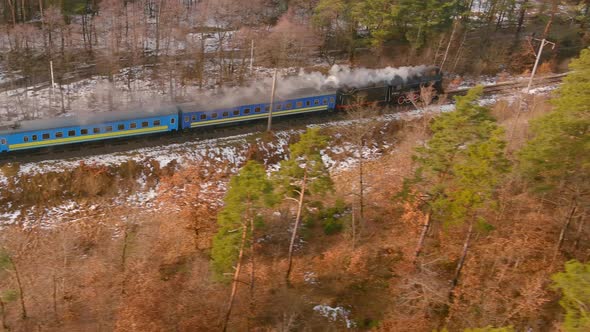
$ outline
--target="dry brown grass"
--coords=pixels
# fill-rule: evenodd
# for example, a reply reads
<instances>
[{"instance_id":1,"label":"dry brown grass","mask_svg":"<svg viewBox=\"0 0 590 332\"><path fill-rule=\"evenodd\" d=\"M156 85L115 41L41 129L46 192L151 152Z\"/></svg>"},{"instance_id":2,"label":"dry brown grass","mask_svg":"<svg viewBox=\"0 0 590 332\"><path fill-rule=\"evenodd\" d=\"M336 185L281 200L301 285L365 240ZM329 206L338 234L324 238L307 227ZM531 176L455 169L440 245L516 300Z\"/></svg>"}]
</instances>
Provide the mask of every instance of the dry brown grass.
<instances>
[{"instance_id":1,"label":"dry brown grass","mask_svg":"<svg viewBox=\"0 0 590 332\"><path fill-rule=\"evenodd\" d=\"M520 94L511 102L504 100L497 102L492 108L492 115L497 119L499 123L506 130L506 139L508 143L508 150L509 154L513 154L521 148L530 137L529 127L530 121L550 111L551 107L548 96L540 95L530 95Z\"/></svg>"}]
</instances>

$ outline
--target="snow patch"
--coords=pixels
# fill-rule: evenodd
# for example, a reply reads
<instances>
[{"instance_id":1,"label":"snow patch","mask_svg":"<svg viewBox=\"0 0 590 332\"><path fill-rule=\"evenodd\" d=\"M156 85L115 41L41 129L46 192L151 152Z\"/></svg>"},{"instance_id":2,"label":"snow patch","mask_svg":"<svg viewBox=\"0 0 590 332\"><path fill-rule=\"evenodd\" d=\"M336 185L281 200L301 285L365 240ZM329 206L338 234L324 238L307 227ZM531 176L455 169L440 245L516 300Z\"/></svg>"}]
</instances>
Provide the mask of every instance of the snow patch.
<instances>
[{"instance_id":1,"label":"snow patch","mask_svg":"<svg viewBox=\"0 0 590 332\"><path fill-rule=\"evenodd\" d=\"M305 272L304 273L304 282L309 285L318 285L319 283L318 279L317 281L317 276L315 272L311 271L307 271Z\"/></svg>"},{"instance_id":2,"label":"snow patch","mask_svg":"<svg viewBox=\"0 0 590 332\"><path fill-rule=\"evenodd\" d=\"M18 210L17 211L4 213L0 213L0 226L15 224L20 217L21 216L21 212L22 211Z\"/></svg>"},{"instance_id":3,"label":"snow patch","mask_svg":"<svg viewBox=\"0 0 590 332\"><path fill-rule=\"evenodd\" d=\"M350 311L340 306L336 307L332 307L327 305L317 305L312 309L322 316L328 318L330 321L335 322L340 321L345 323L348 329L354 328L357 325L349 318L350 314Z\"/></svg>"}]
</instances>

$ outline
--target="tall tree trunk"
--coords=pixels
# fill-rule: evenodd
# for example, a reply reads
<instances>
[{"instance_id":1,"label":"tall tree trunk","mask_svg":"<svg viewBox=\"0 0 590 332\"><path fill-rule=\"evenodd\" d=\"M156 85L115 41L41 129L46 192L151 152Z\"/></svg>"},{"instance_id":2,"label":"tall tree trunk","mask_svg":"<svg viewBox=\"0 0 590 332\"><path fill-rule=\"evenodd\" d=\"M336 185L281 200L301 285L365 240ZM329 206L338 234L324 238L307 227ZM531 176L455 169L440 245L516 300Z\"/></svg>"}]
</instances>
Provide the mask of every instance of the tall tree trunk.
<instances>
[{"instance_id":1,"label":"tall tree trunk","mask_svg":"<svg viewBox=\"0 0 590 332\"><path fill-rule=\"evenodd\" d=\"M447 59L454 37L455 34L457 29L458 23L459 22L457 19L453 25L453 27L450 38L448 43L444 54L443 59L440 66L441 71L442 71Z\"/></svg>"},{"instance_id":2,"label":"tall tree trunk","mask_svg":"<svg viewBox=\"0 0 590 332\"><path fill-rule=\"evenodd\" d=\"M568 215L567 216L564 224L561 230L556 250L556 254L558 253L562 246L565 239L566 233L568 229L572 219L577 209L577 205L576 198L578 197L574 197L571 202L571 204Z\"/></svg>"},{"instance_id":3,"label":"tall tree trunk","mask_svg":"<svg viewBox=\"0 0 590 332\"><path fill-rule=\"evenodd\" d=\"M24 293L22 284L19 272L17 266L11 257L9 257L11 264L12 265L14 270L18 288L19 290L19 295L21 307L21 315L22 319L27 319L27 312L24 299Z\"/></svg>"},{"instance_id":4,"label":"tall tree trunk","mask_svg":"<svg viewBox=\"0 0 590 332\"><path fill-rule=\"evenodd\" d=\"M463 38L460 45L459 46L455 59L455 60L452 71L454 72L455 71L460 59L461 52L467 39L468 31L466 30L464 34Z\"/></svg>"},{"instance_id":5,"label":"tall tree trunk","mask_svg":"<svg viewBox=\"0 0 590 332\"><path fill-rule=\"evenodd\" d=\"M234 273L232 284L232 288L231 290L230 297L227 309L224 319L222 331L227 331L227 327L231 314L237 290L239 279L242 263L245 244L247 236L248 225L245 221L242 226L242 234L241 241L236 269Z\"/></svg>"},{"instance_id":6,"label":"tall tree trunk","mask_svg":"<svg viewBox=\"0 0 590 332\"><path fill-rule=\"evenodd\" d=\"M553 3L550 17L549 21L548 21L543 33L543 38L546 38L550 32L555 16L558 10L558 6L560 2L560 0L553 0Z\"/></svg>"},{"instance_id":7,"label":"tall tree trunk","mask_svg":"<svg viewBox=\"0 0 590 332\"><path fill-rule=\"evenodd\" d=\"M53 274L52 281L53 290L52 294L53 300L53 307L54 315L56 320L58 319L57 304L57 280L55 274Z\"/></svg>"},{"instance_id":8,"label":"tall tree trunk","mask_svg":"<svg viewBox=\"0 0 590 332\"><path fill-rule=\"evenodd\" d=\"M516 33L517 37L519 35L522 29L524 22L524 21L526 14L526 10L528 5L528 1L530 0L524 0L521 2L521 6L519 16Z\"/></svg>"},{"instance_id":9,"label":"tall tree trunk","mask_svg":"<svg viewBox=\"0 0 590 332\"><path fill-rule=\"evenodd\" d=\"M414 259L414 264L416 264L419 256L421 254L424 244L426 236L431 224L431 217L432 213L429 208L429 210L424 219L424 221L419 241L415 250Z\"/></svg>"},{"instance_id":10,"label":"tall tree trunk","mask_svg":"<svg viewBox=\"0 0 590 332\"><path fill-rule=\"evenodd\" d=\"M9 0L7 1L10 8L12 20L12 25L15 26L16 24L16 20L15 5L13 2L13 0Z\"/></svg>"},{"instance_id":11,"label":"tall tree trunk","mask_svg":"<svg viewBox=\"0 0 590 332\"><path fill-rule=\"evenodd\" d=\"M59 85L60 96L61 108L61 113L64 114L65 114L66 110L65 109L65 103L64 99L63 86L60 79L58 83Z\"/></svg>"},{"instance_id":12,"label":"tall tree trunk","mask_svg":"<svg viewBox=\"0 0 590 332\"><path fill-rule=\"evenodd\" d=\"M6 331L10 331L10 329L6 322L6 318L5 303L3 302L1 298L0 299L0 311L2 322L3 329Z\"/></svg>"},{"instance_id":13,"label":"tall tree trunk","mask_svg":"<svg viewBox=\"0 0 590 332\"><path fill-rule=\"evenodd\" d=\"M452 299L454 290L458 284L459 279L465 262L469 247L473 231L473 221L470 221L468 232L463 246L462 254L456 269L454 277L452 281L451 286L449 293L449 299L453 300Z\"/></svg>"},{"instance_id":14,"label":"tall tree trunk","mask_svg":"<svg viewBox=\"0 0 590 332\"><path fill-rule=\"evenodd\" d=\"M361 230L363 226L364 222L364 163L363 156L364 146L365 142L363 138L361 138L359 154L358 162L359 164L359 172L358 176L359 186L359 210L358 227L356 227L354 236L353 245L354 250L356 243L356 238L361 235ZM358 234L355 233L358 232Z\"/></svg>"},{"instance_id":15,"label":"tall tree trunk","mask_svg":"<svg viewBox=\"0 0 590 332\"><path fill-rule=\"evenodd\" d=\"M298 203L298 209L294 227L291 238L290 243L288 255L288 265L286 275L286 280L288 285L290 281L290 275L292 268L292 262L293 250L301 217L305 192L307 183L307 168L304 174L304 176L300 190L300 195Z\"/></svg>"},{"instance_id":16,"label":"tall tree trunk","mask_svg":"<svg viewBox=\"0 0 590 332\"><path fill-rule=\"evenodd\" d=\"M576 234L576 239L574 245L574 249L578 249L581 236L583 231L585 219L584 221L584 214L581 214L578 219L578 228Z\"/></svg>"},{"instance_id":17,"label":"tall tree trunk","mask_svg":"<svg viewBox=\"0 0 590 332\"><path fill-rule=\"evenodd\" d=\"M25 0L21 0L21 19L23 23L26 22L26 13L25 4Z\"/></svg>"},{"instance_id":18,"label":"tall tree trunk","mask_svg":"<svg viewBox=\"0 0 590 332\"><path fill-rule=\"evenodd\" d=\"M162 3L162 0L160 0L158 3L158 7L156 17L156 38L155 55L157 58L159 54L160 44L160 19Z\"/></svg>"},{"instance_id":19,"label":"tall tree trunk","mask_svg":"<svg viewBox=\"0 0 590 332\"><path fill-rule=\"evenodd\" d=\"M251 248L250 249L250 282L249 289L250 293L249 312L249 317L248 321L250 321L254 316L255 303L254 299L255 281L255 248L254 225L254 218L250 218L250 230L251 234L250 241Z\"/></svg>"},{"instance_id":20,"label":"tall tree trunk","mask_svg":"<svg viewBox=\"0 0 590 332\"><path fill-rule=\"evenodd\" d=\"M125 223L124 231L123 244L122 250L121 253L121 261L120 266L122 279L121 277L121 294L124 295L126 294L126 278L125 274L126 270L126 264L128 251L129 241L129 227L128 223Z\"/></svg>"}]
</instances>

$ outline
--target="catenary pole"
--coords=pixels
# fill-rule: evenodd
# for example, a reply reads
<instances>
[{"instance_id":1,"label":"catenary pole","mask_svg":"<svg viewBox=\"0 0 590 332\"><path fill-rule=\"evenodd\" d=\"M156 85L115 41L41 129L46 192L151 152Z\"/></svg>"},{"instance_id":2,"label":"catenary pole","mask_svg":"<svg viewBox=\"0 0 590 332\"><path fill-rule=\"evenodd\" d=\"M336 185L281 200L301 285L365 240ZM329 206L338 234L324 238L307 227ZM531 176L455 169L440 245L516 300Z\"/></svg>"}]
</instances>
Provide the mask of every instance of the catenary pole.
<instances>
[{"instance_id":1,"label":"catenary pole","mask_svg":"<svg viewBox=\"0 0 590 332\"><path fill-rule=\"evenodd\" d=\"M267 130L269 133L272 129L272 117L274 104L275 94L276 83L277 79L277 74L278 70L279 69L275 68L273 76L273 79L271 93L271 97L269 109L268 123L267 128Z\"/></svg>"},{"instance_id":2,"label":"catenary pole","mask_svg":"<svg viewBox=\"0 0 590 332\"><path fill-rule=\"evenodd\" d=\"M545 40L547 39L543 39L542 38L540 47L538 53L537 51L536 60L530 78L527 89L527 93L530 92L534 77L539 64L542 53L544 46L548 44L552 44L552 49L556 48L555 47L555 43ZM540 39L536 39L534 40L538 40Z\"/></svg>"},{"instance_id":3,"label":"catenary pole","mask_svg":"<svg viewBox=\"0 0 590 332\"><path fill-rule=\"evenodd\" d=\"M252 75L253 70L254 52L254 39L252 39L251 44L250 61L250 72Z\"/></svg>"},{"instance_id":4,"label":"catenary pole","mask_svg":"<svg viewBox=\"0 0 590 332\"><path fill-rule=\"evenodd\" d=\"M52 92L55 86L54 74L53 65L53 61L50 61L50 68L51 78L51 82Z\"/></svg>"}]
</instances>

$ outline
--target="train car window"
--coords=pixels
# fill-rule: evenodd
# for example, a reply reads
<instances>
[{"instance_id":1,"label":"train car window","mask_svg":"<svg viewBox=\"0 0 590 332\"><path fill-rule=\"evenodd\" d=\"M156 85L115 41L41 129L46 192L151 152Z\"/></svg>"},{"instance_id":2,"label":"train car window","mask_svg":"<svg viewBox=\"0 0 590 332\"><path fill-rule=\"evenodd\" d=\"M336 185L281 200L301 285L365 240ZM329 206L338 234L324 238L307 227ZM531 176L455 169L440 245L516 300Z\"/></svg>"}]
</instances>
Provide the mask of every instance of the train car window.
<instances>
[{"instance_id":1,"label":"train car window","mask_svg":"<svg viewBox=\"0 0 590 332\"><path fill-rule=\"evenodd\" d=\"M265 107L265 112L269 112L270 110L270 106L268 105L266 106Z\"/></svg>"},{"instance_id":2,"label":"train car window","mask_svg":"<svg viewBox=\"0 0 590 332\"><path fill-rule=\"evenodd\" d=\"M100 132L100 128L93 128L93 133L95 134L99 134Z\"/></svg>"},{"instance_id":3,"label":"train car window","mask_svg":"<svg viewBox=\"0 0 590 332\"><path fill-rule=\"evenodd\" d=\"M56 132L55 137L58 138L62 138L63 137L63 133L61 132Z\"/></svg>"},{"instance_id":4,"label":"train car window","mask_svg":"<svg viewBox=\"0 0 590 332\"><path fill-rule=\"evenodd\" d=\"M196 115L192 115L191 117L191 121L193 122L197 120L197 116ZM188 122L189 121L188 118L188 116L186 121Z\"/></svg>"},{"instance_id":5,"label":"train car window","mask_svg":"<svg viewBox=\"0 0 590 332\"><path fill-rule=\"evenodd\" d=\"M238 110L234 110L233 113L234 116L236 116L240 114L240 111Z\"/></svg>"},{"instance_id":6,"label":"train car window","mask_svg":"<svg viewBox=\"0 0 590 332\"><path fill-rule=\"evenodd\" d=\"M145 121L141 123L142 128L148 127L149 126L149 122Z\"/></svg>"},{"instance_id":7,"label":"train car window","mask_svg":"<svg viewBox=\"0 0 590 332\"><path fill-rule=\"evenodd\" d=\"M137 123L133 122L131 123L130 124L130 128L133 129L137 128Z\"/></svg>"},{"instance_id":8,"label":"train car window","mask_svg":"<svg viewBox=\"0 0 590 332\"><path fill-rule=\"evenodd\" d=\"M175 118L171 118L170 121L171 124L175 124Z\"/></svg>"},{"instance_id":9,"label":"train car window","mask_svg":"<svg viewBox=\"0 0 590 332\"><path fill-rule=\"evenodd\" d=\"M125 125L123 124L119 124L118 126L118 130L124 130L125 129Z\"/></svg>"},{"instance_id":10,"label":"train car window","mask_svg":"<svg viewBox=\"0 0 590 332\"><path fill-rule=\"evenodd\" d=\"M76 135L76 134L75 130L71 130L69 131L68 132L68 136L71 137Z\"/></svg>"},{"instance_id":11,"label":"train car window","mask_svg":"<svg viewBox=\"0 0 590 332\"><path fill-rule=\"evenodd\" d=\"M42 136L43 139L49 139L50 138L50 134L48 133L44 133Z\"/></svg>"},{"instance_id":12,"label":"train car window","mask_svg":"<svg viewBox=\"0 0 590 332\"><path fill-rule=\"evenodd\" d=\"M37 141L38 139L38 135L32 135L32 139L33 141Z\"/></svg>"},{"instance_id":13,"label":"train car window","mask_svg":"<svg viewBox=\"0 0 590 332\"><path fill-rule=\"evenodd\" d=\"M6 139L2 138L1 140L0 138L0 144L5 145L6 145Z\"/></svg>"},{"instance_id":14,"label":"train car window","mask_svg":"<svg viewBox=\"0 0 590 332\"><path fill-rule=\"evenodd\" d=\"M212 113L211 116L212 119L216 119L218 117L218 113L214 112L216 113Z\"/></svg>"},{"instance_id":15,"label":"train car window","mask_svg":"<svg viewBox=\"0 0 590 332\"><path fill-rule=\"evenodd\" d=\"M335 102L334 97L330 97L330 103L334 103Z\"/></svg>"},{"instance_id":16,"label":"train car window","mask_svg":"<svg viewBox=\"0 0 590 332\"><path fill-rule=\"evenodd\" d=\"M189 116L185 116L184 118L184 122L189 122L190 121L190 117Z\"/></svg>"},{"instance_id":17,"label":"train car window","mask_svg":"<svg viewBox=\"0 0 590 332\"><path fill-rule=\"evenodd\" d=\"M29 142L29 137L28 136L24 136L23 139L24 142Z\"/></svg>"},{"instance_id":18,"label":"train car window","mask_svg":"<svg viewBox=\"0 0 590 332\"><path fill-rule=\"evenodd\" d=\"M327 103L327 98L323 98L322 104L323 103L325 105L327 105L328 101Z\"/></svg>"},{"instance_id":19,"label":"train car window","mask_svg":"<svg viewBox=\"0 0 590 332\"><path fill-rule=\"evenodd\" d=\"M300 108L303 107L303 102L297 102L296 104L296 108Z\"/></svg>"},{"instance_id":20,"label":"train car window","mask_svg":"<svg viewBox=\"0 0 590 332\"><path fill-rule=\"evenodd\" d=\"M277 104L276 106L276 110L279 111L282 109L282 105L281 104Z\"/></svg>"},{"instance_id":21,"label":"train car window","mask_svg":"<svg viewBox=\"0 0 590 332\"><path fill-rule=\"evenodd\" d=\"M108 126L105 128L105 132L112 132L113 131L113 127L112 126Z\"/></svg>"},{"instance_id":22,"label":"train car window","mask_svg":"<svg viewBox=\"0 0 590 332\"><path fill-rule=\"evenodd\" d=\"M243 114L249 114L250 112L250 108L246 108L243 110Z\"/></svg>"},{"instance_id":23,"label":"train car window","mask_svg":"<svg viewBox=\"0 0 590 332\"><path fill-rule=\"evenodd\" d=\"M88 133L88 129L81 129L81 135L87 135Z\"/></svg>"},{"instance_id":24,"label":"train car window","mask_svg":"<svg viewBox=\"0 0 590 332\"><path fill-rule=\"evenodd\" d=\"M254 113L260 113L261 112L261 108L260 107L256 107L254 111L256 112Z\"/></svg>"},{"instance_id":25,"label":"train car window","mask_svg":"<svg viewBox=\"0 0 590 332\"><path fill-rule=\"evenodd\" d=\"M317 99L314 100L314 105L319 105L319 100Z\"/></svg>"},{"instance_id":26,"label":"train car window","mask_svg":"<svg viewBox=\"0 0 590 332\"><path fill-rule=\"evenodd\" d=\"M311 101L307 100L306 102L306 106L311 106Z\"/></svg>"},{"instance_id":27,"label":"train car window","mask_svg":"<svg viewBox=\"0 0 590 332\"><path fill-rule=\"evenodd\" d=\"M287 110L292 108L292 103L290 102L286 104L285 109L287 109Z\"/></svg>"},{"instance_id":28,"label":"train car window","mask_svg":"<svg viewBox=\"0 0 590 332\"><path fill-rule=\"evenodd\" d=\"M222 113L223 118L224 117L228 117L229 116L229 112L226 111Z\"/></svg>"},{"instance_id":29,"label":"train car window","mask_svg":"<svg viewBox=\"0 0 590 332\"><path fill-rule=\"evenodd\" d=\"M160 126L161 125L161 121L159 120L154 120L153 125L156 126Z\"/></svg>"},{"instance_id":30,"label":"train car window","mask_svg":"<svg viewBox=\"0 0 590 332\"><path fill-rule=\"evenodd\" d=\"M206 114L201 114L200 117L201 120L206 120L207 117Z\"/></svg>"}]
</instances>

